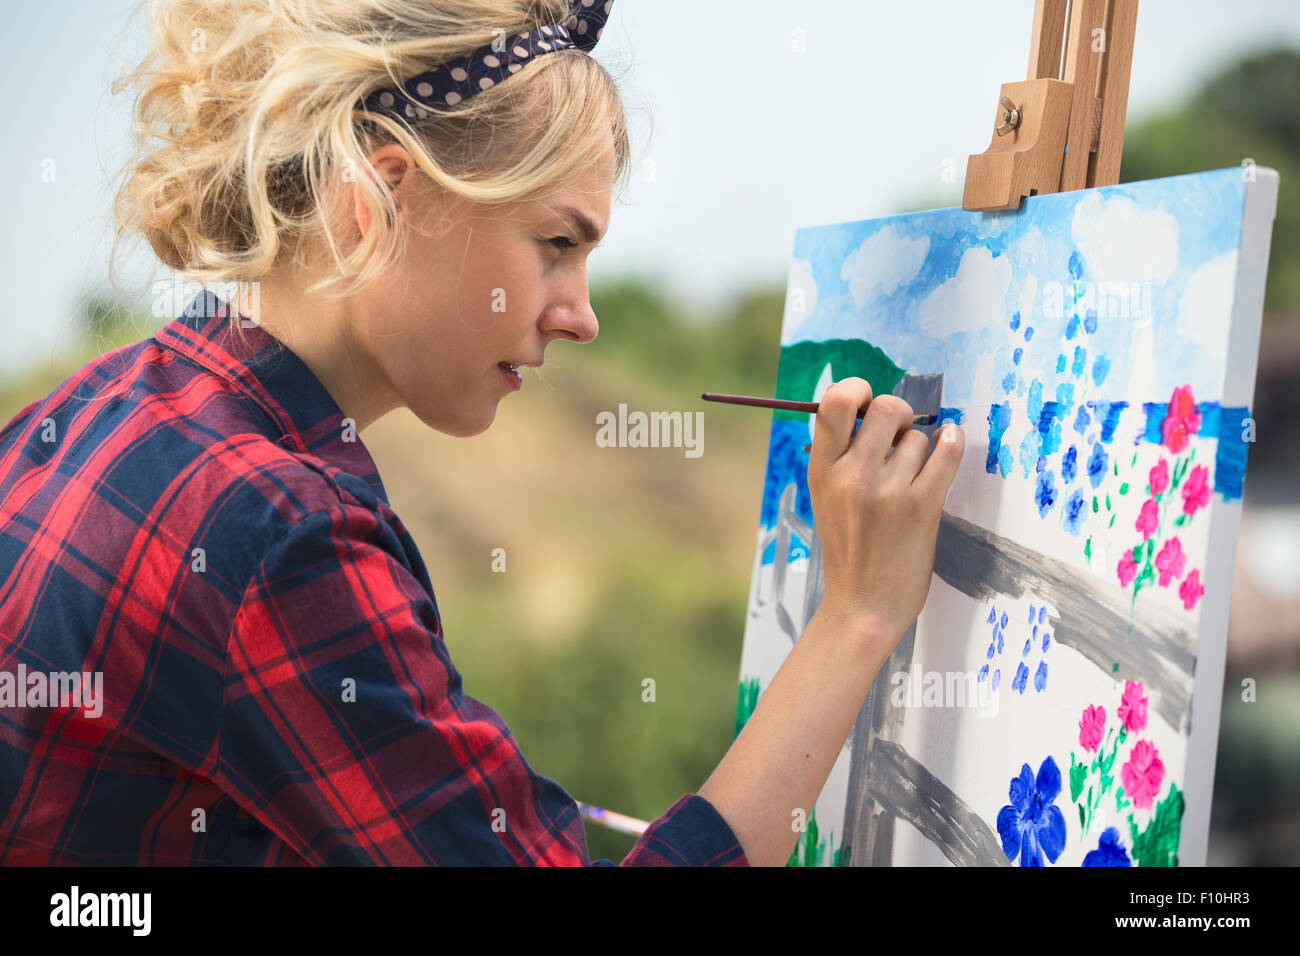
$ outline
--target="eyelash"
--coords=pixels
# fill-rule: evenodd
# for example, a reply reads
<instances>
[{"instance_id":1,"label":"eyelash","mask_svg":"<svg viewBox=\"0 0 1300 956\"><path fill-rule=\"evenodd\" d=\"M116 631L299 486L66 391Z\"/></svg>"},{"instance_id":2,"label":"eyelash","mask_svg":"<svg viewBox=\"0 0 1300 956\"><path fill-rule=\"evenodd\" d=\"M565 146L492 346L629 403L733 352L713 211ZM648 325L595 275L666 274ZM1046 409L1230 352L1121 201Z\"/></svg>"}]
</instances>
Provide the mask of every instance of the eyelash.
<instances>
[{"instance_id":1,"label":"eyelash","mask_svg":"<svg viewBox=\"0 0 1300 956\"><path fill-rule=\"evenodd\" d=\"M579 244L563 236L556 236L546 241L551 244L556 248L563 251L577 247ZM558 243L565 243L559 246Z\"/></svg>"}]
</instances>

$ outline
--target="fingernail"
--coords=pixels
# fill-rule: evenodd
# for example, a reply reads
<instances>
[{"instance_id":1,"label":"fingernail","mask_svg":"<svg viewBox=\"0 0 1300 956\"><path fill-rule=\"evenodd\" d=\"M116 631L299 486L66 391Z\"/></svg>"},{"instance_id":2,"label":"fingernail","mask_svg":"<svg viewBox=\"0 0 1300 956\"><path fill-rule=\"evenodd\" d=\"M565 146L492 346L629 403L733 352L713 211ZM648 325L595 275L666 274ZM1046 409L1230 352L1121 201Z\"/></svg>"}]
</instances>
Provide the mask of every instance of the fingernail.
<instances>
[{"instance_id":1,"label":"fingernail","mask_svg":"<svg viewBox=\"0 0 1300 956\"><path fill-rule=\"evenodd\" d=\"M951 443L956 442L958 428L951 420L947 420L944 425L943 432L941 438L942 441Z\"/></svg>"}]
</instances>

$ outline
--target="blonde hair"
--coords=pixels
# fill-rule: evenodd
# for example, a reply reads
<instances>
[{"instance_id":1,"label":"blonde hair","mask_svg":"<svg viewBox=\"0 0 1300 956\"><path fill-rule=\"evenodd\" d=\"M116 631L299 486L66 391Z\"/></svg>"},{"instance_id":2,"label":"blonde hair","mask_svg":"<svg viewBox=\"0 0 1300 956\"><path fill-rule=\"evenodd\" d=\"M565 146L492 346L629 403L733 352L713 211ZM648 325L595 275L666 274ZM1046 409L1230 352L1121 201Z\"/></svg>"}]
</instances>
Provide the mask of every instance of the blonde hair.
<instances>
[{"instance_id":1,"label":"blonde hair","mask_svg":"<svg viewBox=\"0 0 1300 956\"><path fill-rule=\"evenodd\" d=\"M614 138L615 183L623 183L630 163L625 109L613 77L587 53L574 49L547 53L504 81L424 118L403 120L358 109L363 97L491 43L497 34L515 35L542 24L566 22L568 0L149 0L151 49L138 66L115 80L112 93L134 86L135 148L113 202L118 227L112 253L128 234L142 234L163 264L201 283L254 280L309 249L326 249L334 264L309 291L342 296L386 271L403 253L392 194L375 175L362 175L370 151L392 141L405 147L431 183L454 196L493 207L537 197L569 178ZM360 184L373 226L350 253L341 249L331 216L340 187Z\"/></svg>"}]
</instances>

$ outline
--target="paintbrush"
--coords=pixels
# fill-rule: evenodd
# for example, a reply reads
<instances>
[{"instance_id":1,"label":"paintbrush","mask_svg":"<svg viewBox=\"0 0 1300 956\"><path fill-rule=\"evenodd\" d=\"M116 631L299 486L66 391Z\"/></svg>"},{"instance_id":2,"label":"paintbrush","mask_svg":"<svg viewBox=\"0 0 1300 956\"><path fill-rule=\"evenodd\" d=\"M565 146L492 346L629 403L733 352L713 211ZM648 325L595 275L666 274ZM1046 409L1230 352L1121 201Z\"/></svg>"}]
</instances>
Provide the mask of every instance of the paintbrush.
<instances>
[{"instance_id":1,"label":"paintbrush","mask_svg":"<svg viewBox=\"0 0 1300 956\"><path fill-rule=\"evenodd\" d=\"M708 392L701 395L703 400L741 405L814 413L818 411L819 402L807 402ZM932 425L938 420L938 414L918 414L913 416L913 425ZM857 411L856 419L862 419L866 412L865 408Z\"/></svg>"},{"instance_id":2,"label":"paintbrush","mask_svg":"<svg viewBox=\"0 0 1300 956\"><path fill-rule=\"evenodd\" d=\"M703 400L741 405L813 413L818 412L819 402L807 402L708 392L701 395ZM939 418L939 414L915 414L913 418L913 425L933 425ZM866 409L860 409L854 417L860 421L866 413ZM811 443L803 447L805 454L811 450Z\"/></svg>"},{"instance_id":3,"label":"paintbrush","mask_svg":"<svg viewBox=\"0 0 1300 956\"><path fill-rule=\"evenodd\" d=\"M634 836L640 837L649 826L647 822L639 819L604 809L598 806L587 804L581 801L575 801L578 805L581 815L584 819L612 830Z\"/></svg>"}]
</instances>

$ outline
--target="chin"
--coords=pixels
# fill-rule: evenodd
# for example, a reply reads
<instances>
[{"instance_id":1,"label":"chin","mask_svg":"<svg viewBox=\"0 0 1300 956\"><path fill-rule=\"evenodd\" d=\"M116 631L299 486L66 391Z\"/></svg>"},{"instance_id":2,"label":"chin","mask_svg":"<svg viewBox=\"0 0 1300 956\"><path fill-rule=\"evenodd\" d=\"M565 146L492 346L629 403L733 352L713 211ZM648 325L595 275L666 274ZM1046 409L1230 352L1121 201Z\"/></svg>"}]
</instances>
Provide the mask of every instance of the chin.
<instances>
[{"instance_id":1,"label":"chin","mask_svg":"<svg viewBox=\"0 0 1300 956\"><path fill-rule=\"evenodd\" d=\"M425 424L432 429L454 437L473 437L486 431L495 420L495 405L486 416L463 416L449 417L436 411L416 416Z\"/></svg>"}]
</instances>

